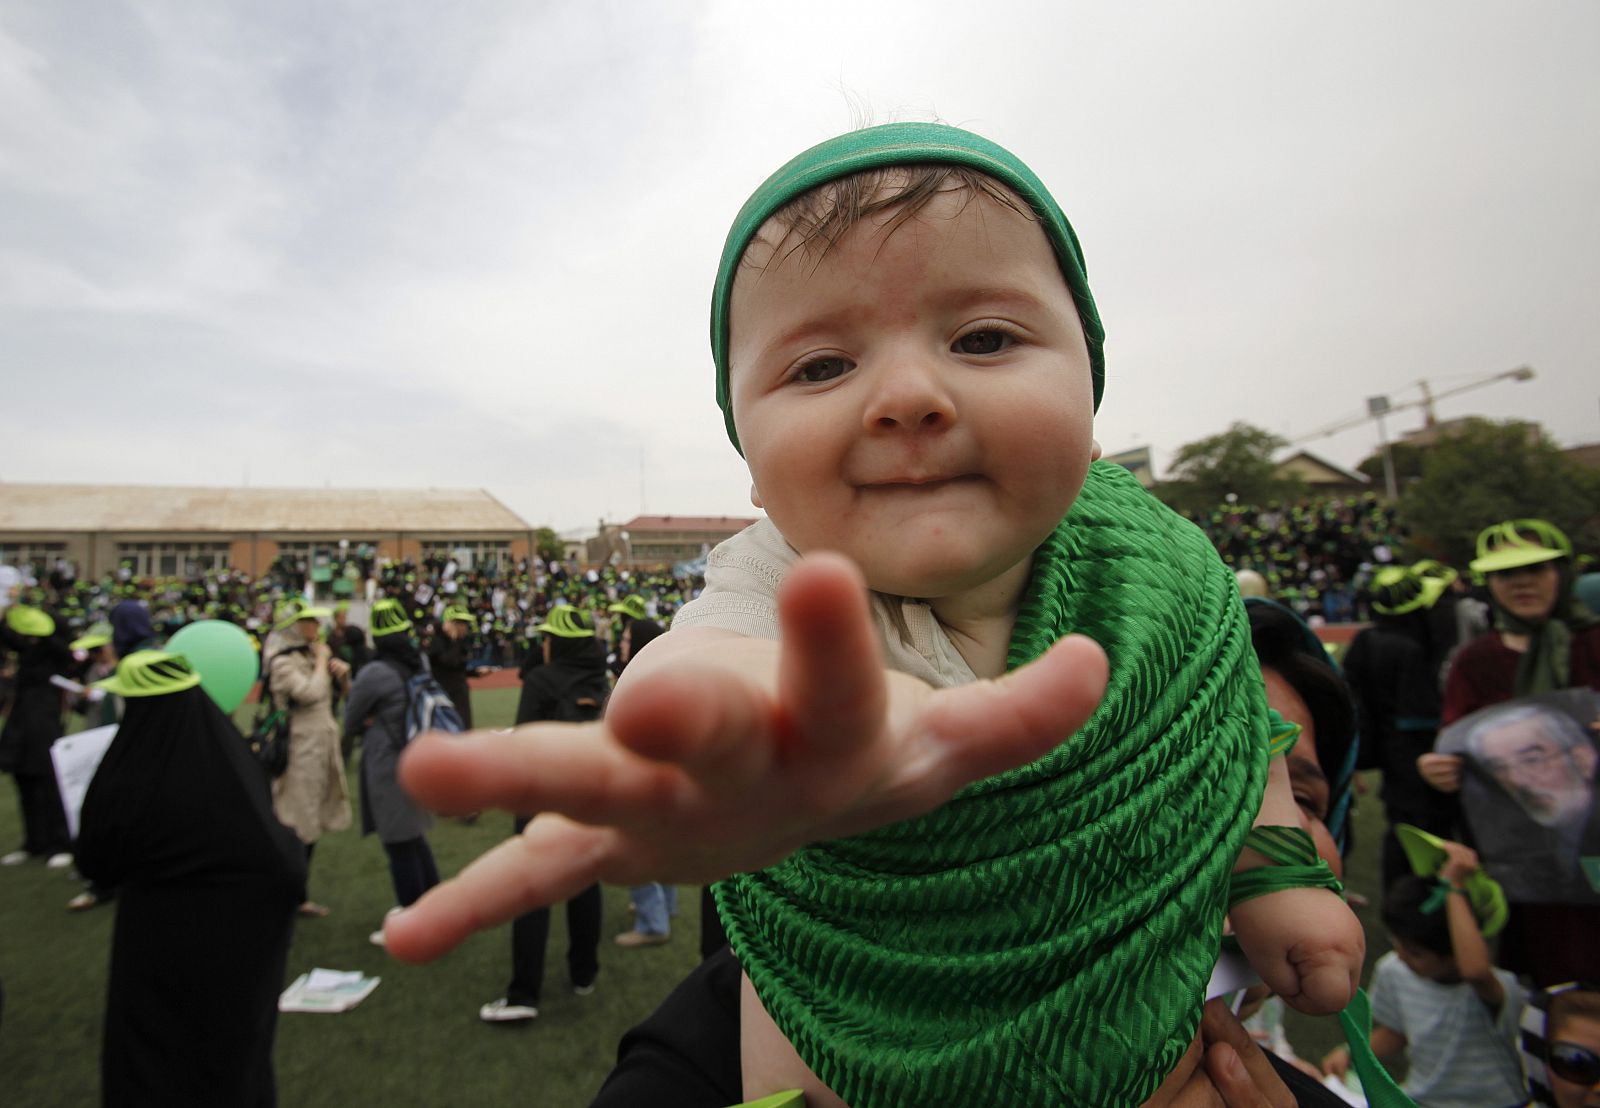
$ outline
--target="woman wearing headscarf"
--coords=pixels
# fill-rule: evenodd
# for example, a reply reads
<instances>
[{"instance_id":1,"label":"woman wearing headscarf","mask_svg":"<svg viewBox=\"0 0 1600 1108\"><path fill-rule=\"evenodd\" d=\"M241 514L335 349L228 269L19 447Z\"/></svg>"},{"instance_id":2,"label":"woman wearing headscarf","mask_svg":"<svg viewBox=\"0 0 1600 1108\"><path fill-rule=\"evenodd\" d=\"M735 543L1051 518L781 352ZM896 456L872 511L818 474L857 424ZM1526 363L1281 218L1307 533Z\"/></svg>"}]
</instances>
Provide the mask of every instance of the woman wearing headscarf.
<instances>
[{"instance_id":1,"label":"woman wearing headscarf","mask_svg":"<svg viewBox=\"0 0 1600 1108\"><path fill-rule=\"evenodd\" d=\"M1600 689L1600 620L1573 595L1572 546L1564 533L1545 521L1524 519L1497 523L1480 533L1472 571L1486 578L1496 628L1472 641L1453 660L1446 681L1441 718L1443 728L1477 711L1511 699L1567 688ZM1514 903L1499 949L1499 961L1505 968L1530 975L1541 988L1576 978L1600 981L1600 904ZM1462 759L1458 755L1428 753L1418 757L1418 770L1430 786L1453 794L1461 789Z\"/></svg>"},{"instance_id":2,"label":"woman wearing headscarf","mask_svg":"<svg viewBox=\"0 0 1600 1108\"><path fill-rule=\"evenodd\" d=\"M1387 825L1382 846L1383 889L1412 870L1394 828L1403 822L1445 839L1455 838L1459 809L1456 799L1426 785L1417 770L1418 755L1431 751L1439 725L1440 705L1437 662L1444 652L1436 647L1433 608L1454 578L1454 573L1438 574L1421 565L1380 567L1367 590L1375 624L1356 635L1344 657L1344 669L1360 711L1362 743L1360 767L1382 770L1381 798Z\"/></svg>"},{"instance_id":3,"label":"woman wearing headscarf","mask_svg":"<svg viewBox=\"0 0 1600 1108\"><path fill-rule=\"evenodd\" d=\"M145 1105L268 1108L276 1103L272 1058L277 1009L296 907L305 897L306 859L299 841L274 815L267 785L234 725L198 686L199 678L182 657L148 650L127 657L103 687L126 699L124 718L86 793L77 848L77 867L96 882L119 886L102 1050L102 1099L107 1108Z\"/></svg>"},{"instance_id":4,"label":"woman wearing headscarf","mask_svg":"<svg viewBox=\"0 0 1600 1108\"><path fill-rule=\"evenodd\" d=\"M345 710L344 729L349 732L361 731L362 835L377 832L386 854L398 907L408 906L440 880L436 865L425 835L432 824L431 816L414 803L395 777L398 760L406 742L407 681L423 671L425 664L411 633L412 624L398 600L382 599L373 605L370 627L374 645L374 661L363 667L350 691ZM369 936L374 945L384 945L380 929Z\"/></svg>"},{"instance_id":5,"label":"woman wearing headscarf","mask_svg":"<svg viewBox=\"0 0 1600 1108\"><path fill-rule=\"evenodd\" d=\"M50 749L62 733L62 694L50 678L72 672L76 668L63 630L48 613L35 606L18 604L6 608L0 627L0 655L15 652L17 664L11 709L0 732L0 770L12 774L17 789L24 832L22 848L0 856L0 865L17 865L32 857L44 858L51 868L60 869L72 864L71 843Z\"/></svg>"},{"instance_id":6,"label":"woman wearing headscarf","mask_svg":"<svg viewBox=\"0 0 1600 1108\"><path fill-rule=\"evenodd\" d=\"M339 728L332 713L334 683L348 677L349 665L333 657L330 646L320 641L320 619L329 615L328 609L306 608L292 612L271 643L264 662L274 706L289 713L289 754L286 769L272 783L273 805L279 819L294 831L304 845L308 862L317 841L326 832L345 829L351 825L351 813L339 741ZM329 909L308 899L300 908L301 916L326 917Z\"/></svg>"},{"instance_id":7,"label":"woman wearing headscarf","mask_svg":"<svg viewBox=\"0 0 1600 1108\"><path fill-rule=\"evenodd\" d=\"M540 653L544 664L525 668L516 722L520 724L544 720L579 722L599 718L610 691L605 652L596 638L591 616L569 605L556 605L537 629L542 635ZM480 1007L481 1020L493 1023L519 1022L537 1018L544 975L550 911L546 906L515 918L512 929L513 973L505 996ZM569 979L577 995L591 994L597 974L602 900L599 883L591 884L567 901ZM520 835L535 813L515 818L515 833Z\"/></svg>"}]
</instances>

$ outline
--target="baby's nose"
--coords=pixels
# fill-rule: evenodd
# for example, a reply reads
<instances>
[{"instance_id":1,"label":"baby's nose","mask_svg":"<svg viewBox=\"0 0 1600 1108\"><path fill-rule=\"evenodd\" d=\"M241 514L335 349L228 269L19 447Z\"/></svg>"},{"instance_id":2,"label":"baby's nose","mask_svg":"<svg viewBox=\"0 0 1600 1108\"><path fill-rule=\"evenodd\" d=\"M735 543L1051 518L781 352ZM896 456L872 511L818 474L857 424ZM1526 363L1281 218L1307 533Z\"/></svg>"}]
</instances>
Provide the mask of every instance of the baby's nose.
<instances>
[{"instance_id":1,"label":"baby's nose","mask_svg":"<svg viewBox=\"0 0 1600 1108\"><path fill-rule=\"evenodd\" d=\"M902 356L882 366L876 373L873 392L865 413L865 422L870 430L912 429L935 430L954 422L956 414L954 397L938 370L917 357Z\"/></svg>"}]
</instances>

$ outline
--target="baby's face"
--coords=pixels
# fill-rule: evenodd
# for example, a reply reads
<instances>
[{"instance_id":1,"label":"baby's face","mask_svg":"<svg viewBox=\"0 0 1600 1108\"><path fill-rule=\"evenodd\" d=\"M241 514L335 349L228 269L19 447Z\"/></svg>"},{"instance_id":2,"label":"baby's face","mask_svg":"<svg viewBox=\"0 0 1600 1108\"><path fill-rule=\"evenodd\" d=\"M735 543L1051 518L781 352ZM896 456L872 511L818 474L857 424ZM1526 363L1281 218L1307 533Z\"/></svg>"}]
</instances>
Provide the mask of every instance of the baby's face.
<instances>
[{"instance_id":1,"label":"baby's face","mask_svg":"<svg viewBox=\"0 0 1600 1108\"><path fill-rule=\"evenodd\" d=\"M735 422L753 479L754 497L796 550L839 550L860 565L872 589L913 598L953 597L998 583L1021 592L1033 550L1061 519L1079 492L1091 458L1093 397L1088 353L1076 308L1045 235L1033 221L987 197L945 192L889 235L882 226L891 215L860 222L819 260L769 223L752 245L734 286L731 304L730 381Z\"/></svg>"}]
</instances>

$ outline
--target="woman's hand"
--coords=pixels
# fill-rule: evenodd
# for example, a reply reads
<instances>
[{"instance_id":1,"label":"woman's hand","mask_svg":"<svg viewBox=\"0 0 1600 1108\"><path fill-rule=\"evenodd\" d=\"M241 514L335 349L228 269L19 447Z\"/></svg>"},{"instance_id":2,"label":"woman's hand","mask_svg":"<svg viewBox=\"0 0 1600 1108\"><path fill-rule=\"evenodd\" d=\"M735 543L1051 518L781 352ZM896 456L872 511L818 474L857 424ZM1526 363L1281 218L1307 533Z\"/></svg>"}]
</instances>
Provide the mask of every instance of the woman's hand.
<instances>
[{"instance_id":1,"label":"woman's hand","mask_svg":"<svg viewBox=\"0 0 1600 1108\"><path fill-rule=\"evenodd\" d=\"M534 724L508 732L422 737L408 747L399 769L402 782L417 800L446 814L496 807L515 812L541 812L518 837L499 845L385 924L387 948L403 961L422 962L438 957L473 933L575 894L596 880L628 886L646 881L701 883L776 862L806 843L853 834L931 810L969 782L1027 763L1063 742L1090 716L1104 690L1107 664L1100 648L1081 636L1064 639L1034 663L994 681L937 690L902 674L884 671L861 574L844 558L823 554L805 557L790 571L779 593L782 643L691 630L674 632L639 653L613 697L605 721L589 724ZM677 635L678 650L658 651Z\"/></svg>"},{"instance_id":2,"label":"woman's hand","mask_svg":"<svg viewBox=\"0 0 1600 1108\"><path fill-rule=\"evenodd\" d=\"M1295 1108L1295 1098L1273 1068L1271 1063L1221 998L1206 1003L1201 1027L1202 1063L1174 1097L1167 1102L1168 1108Z\"/></svg>"},{"instance_id":3,"label":"woman's hand","mask_svg":"<svg viewBox=\"0 0 1600 1108\"><path fill-rule=\"evenodd\" d=\"M1462 759L1459 755L1444 754L1431 752L1420 755L1417 759L1418 772L1425 782L1438 791L1452 794L1460 791Z\"/></svg>"}]
</instances>

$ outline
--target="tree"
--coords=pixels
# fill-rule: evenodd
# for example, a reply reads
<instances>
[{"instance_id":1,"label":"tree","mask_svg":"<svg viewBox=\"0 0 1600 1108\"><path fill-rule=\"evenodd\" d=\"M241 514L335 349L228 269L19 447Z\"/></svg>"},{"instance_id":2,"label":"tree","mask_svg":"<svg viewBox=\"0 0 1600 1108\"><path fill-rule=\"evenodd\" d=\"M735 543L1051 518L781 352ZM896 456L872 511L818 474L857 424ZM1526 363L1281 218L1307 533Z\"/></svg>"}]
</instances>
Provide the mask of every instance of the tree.
<instances>
[{"instance_id":1,"label":"tree","mask_svg":"<svg viewBox=\"0 0 1600 1108\"><path fill-rule=\"evenodd\" d=\"M1427 453L1427 448L1411 443L1391 443L1390 451L1398 490L1404 490L1422 475L1423 463ZM1385 486L1383 455L1381 449L1358 464L1356 469L1371 480L1375 489L1382 490Z\"/></svg>"},{"instance_id":2,"label":"tree","mask_svg":"<svg viewBox=\"0 0 1600 1108\"><path fill-rule=\"evenodd\" d=\"M1170 478L1157 489L1157 495L1173 507L1192 512L1207 510L1227 502L1230 494L1241 504L1263 504L1275 500L1289 500L1303 496L1305 489L1301 480L1279 476L1271 456L1287 442L1271 432L1237 421L1228 430L1181 447L1173 459Z\"/></svg>"},{"instance_id":3,"label":"tree","mask_svg":"<svg viewBox=\"0 0 1600 1108\"><path fill-rule=\"evenodd\" d=\"M565 557L565 545L555 531L549 527L540 527L535 530L535 547L538 556L547 562L560 561Z\"/></svg>"},{"instance_id":4,"label":"tree","mask_svg":"<svg viewBox=\"0 0 1600 1108\"><path fill-rule=\"evenodd\" d=\"M1463 569L1476 555L1476 535L1487 526L1506 519L1544 518L1564 530L1580 552L1600 547L1600 474L1569 459L1536 425L1514 421L1501 423L1478 419L1470 421L1460 432L1439 440L1427 451L1421 478L1402 495L1399 506L1400 521L1411 531L1413 544L1419 552Z\"/></svg>"}]
</instances>

